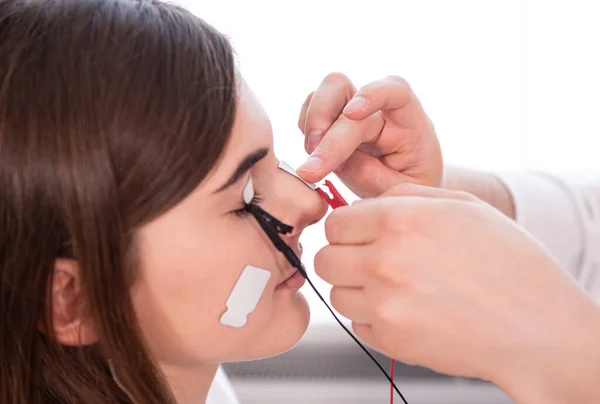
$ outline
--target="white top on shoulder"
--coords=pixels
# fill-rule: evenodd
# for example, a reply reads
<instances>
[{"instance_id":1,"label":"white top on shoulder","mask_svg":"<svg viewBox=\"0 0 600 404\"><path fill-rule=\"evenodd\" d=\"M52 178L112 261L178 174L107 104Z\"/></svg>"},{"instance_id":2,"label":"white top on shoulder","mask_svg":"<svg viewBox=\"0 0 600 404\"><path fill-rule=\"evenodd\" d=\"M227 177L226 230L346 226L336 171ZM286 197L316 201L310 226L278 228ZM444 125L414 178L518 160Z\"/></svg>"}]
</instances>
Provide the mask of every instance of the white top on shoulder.
<instances>
[{"instance_id":1,"label":"white top on shoulder","mask_svg":"<svg viewBox=\"0 0 600 404\"><path fill-rule=\"evenodd\" d=\"M600 301L600 178L590 179L573 177L565 178L554 175L532 172L520 172L500 175L514 199L517 223L540 241L554 256L563 267L578 281L580 285Z\"/></svg>"},{"instance_id":2,"label":"white top on shoulder","mask_svg":"<svg viewBox=\"0 0 600 404\"><path fill-rule=\"evenodd\" d=\"M218 371L209 391L207 399L206 404L240 404L237 398L230 382L224 370L220 366Z\"/></svg>"}]
</instances>

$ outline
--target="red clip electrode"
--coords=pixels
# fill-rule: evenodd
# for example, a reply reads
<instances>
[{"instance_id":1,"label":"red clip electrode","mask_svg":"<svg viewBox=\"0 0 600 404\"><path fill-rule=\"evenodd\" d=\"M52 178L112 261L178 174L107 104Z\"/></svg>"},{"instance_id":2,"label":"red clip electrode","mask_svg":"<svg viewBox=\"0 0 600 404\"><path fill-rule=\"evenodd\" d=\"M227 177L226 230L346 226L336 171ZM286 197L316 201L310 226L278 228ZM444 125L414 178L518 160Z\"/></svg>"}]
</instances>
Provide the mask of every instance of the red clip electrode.
<instances>
[{"instance_id":1,"label":"red clip electrode","mask_svg":"<svg viewBox=\"0 0 600 404\"><path fill-rule=\"evenodd\" d=\"M331 198L325 191L324 192L321 188L317 188L317 191L326 202L334 209L341 206L347 206L348 204L344 199L339 192L329 180L325 180L325 184L328 188L332 196Z\"/></svg>"}]
</instances>

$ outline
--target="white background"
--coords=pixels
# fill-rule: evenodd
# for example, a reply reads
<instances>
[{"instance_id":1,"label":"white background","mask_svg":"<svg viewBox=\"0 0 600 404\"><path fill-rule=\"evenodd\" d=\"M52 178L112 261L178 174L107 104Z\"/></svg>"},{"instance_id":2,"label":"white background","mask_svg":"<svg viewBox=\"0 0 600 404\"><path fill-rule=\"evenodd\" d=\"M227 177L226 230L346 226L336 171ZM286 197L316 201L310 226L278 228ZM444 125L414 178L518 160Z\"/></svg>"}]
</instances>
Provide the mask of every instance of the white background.
<instances>
[{"instance_id":1,"label":"white background","mask_svg":"<svg viewBox=\"0 0 600 404\"><path fill-rule=\"evenodd\" d=\"M490 170L541 169L555 171L575 171L587 174L600 172L599 146L600 124L600 6L598 1L506 0L360 0L280 1L252 0L178 0L182 4L229 36L239 56L241 70L269 113L273 124L276 150L278 157L297 167L305 157L302 137L296 126L299 109L307 94L316 88L327 73L340 70L360 85L390 74L402 75L411 83L435 125L442 145L446 162ZM305 232L302 242L305 248L304 261L311 272L313 255L325 242L322 226L317 225ZM330 315L306 286L303 291L313 306L313 322L331 321ZM316 286L328 297L328 285L315 279ZM347 190L341 190L352 200Z\"/></svg>"}]
</instances>

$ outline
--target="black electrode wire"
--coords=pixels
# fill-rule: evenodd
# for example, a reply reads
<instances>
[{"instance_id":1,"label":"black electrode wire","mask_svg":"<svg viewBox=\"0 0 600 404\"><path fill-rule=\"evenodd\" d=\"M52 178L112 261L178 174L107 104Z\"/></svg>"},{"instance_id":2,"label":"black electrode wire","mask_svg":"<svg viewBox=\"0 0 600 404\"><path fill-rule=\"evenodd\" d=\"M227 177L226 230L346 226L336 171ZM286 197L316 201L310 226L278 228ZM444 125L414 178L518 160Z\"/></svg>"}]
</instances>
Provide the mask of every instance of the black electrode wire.
<instances>
[{"instance_id":1,"label":"black electrode wire","mask_svg":"<svg viewBox=\"0 0 600 404\"><path fill-rule=\"evenodd\" d=\"M338 323L346 332L359 346L369 357L376 365L379 369L385 376L404 403L405 404L409 404L405 398L398 388L395 383L390 377L386 371L373 356L355 336L348 329L340 320L311 281L307 275L306 279L311 287L320 299L325 305Z\"/></svg>"},{"instance_id":2,"label":"black electrode wire","mask_svg":"<svg viewBox=\"0 0 600 404\"><path fill-rule=\"evenodd\" d=\"M280 238L280 233L286 234L292 231L292 227L284 224L262 209L254 204L247 204L246 209L254 215L260 225L274 245L286 258L293 267L297 269L308 282L311 287L338 323L354 341L368 356L385 376L404 403L409 404L398 388L393 380L386 371L366 348L340 320L320 293L316 288L308 276L304 267L300 260L291 247Z\"/></svg>"}]
</instances>

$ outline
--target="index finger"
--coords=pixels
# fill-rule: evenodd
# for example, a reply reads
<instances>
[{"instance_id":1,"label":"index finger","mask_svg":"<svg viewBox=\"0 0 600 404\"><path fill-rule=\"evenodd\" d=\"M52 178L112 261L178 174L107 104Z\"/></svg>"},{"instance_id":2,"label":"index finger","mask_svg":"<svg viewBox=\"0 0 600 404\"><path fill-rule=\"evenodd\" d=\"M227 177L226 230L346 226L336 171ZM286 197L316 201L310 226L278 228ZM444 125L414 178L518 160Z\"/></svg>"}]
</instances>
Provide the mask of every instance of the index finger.
<instances>
[{"instance_id":1,"label":"index finger","mask_svg":"<svg viewBox=\"0 0 600 404\"><path fill-rule=\"evenodd\" d=\"M314 269L316 274L322 279L331 285L339 287L360 288L364 286L371 268L379 257L370 250L370 246L351 246L327 245L320 250L314 257Z\"/></svg>"},{"instance_id":2,"label":"index finger","mask_svg":"<svg viewBox=\"0 0 600 404\"><path fill-rule=\"evenodd\" d=\"M329 129L341 114L343 109L349 100L354 96L356 89L352 82L344 75L340 73L330 73L323 81L313 95L307 107L304 122L304 133L307 137L306 142L306 150L308 154L312 153L321 140L324 135Z\"/></svg>"}]
</instances>

